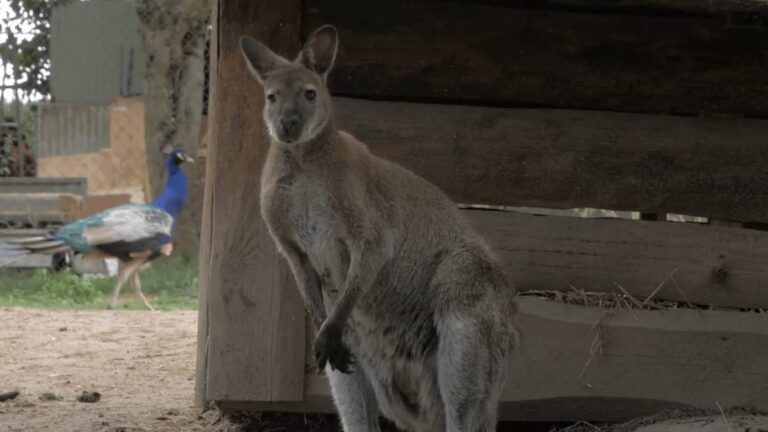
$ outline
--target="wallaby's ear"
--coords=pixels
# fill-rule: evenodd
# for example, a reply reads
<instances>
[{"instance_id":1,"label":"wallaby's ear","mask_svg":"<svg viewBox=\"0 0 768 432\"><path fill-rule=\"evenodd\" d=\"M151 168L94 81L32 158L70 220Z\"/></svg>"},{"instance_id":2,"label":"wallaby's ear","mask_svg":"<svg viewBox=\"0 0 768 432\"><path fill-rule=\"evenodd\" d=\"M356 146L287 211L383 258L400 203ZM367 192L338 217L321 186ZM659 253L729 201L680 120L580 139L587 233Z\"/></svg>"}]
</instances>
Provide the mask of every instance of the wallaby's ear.
<instances>
[{"instance_id":1,"label":"wallaby's ear","mask_svg":"<svg viewBox=\"0 0 768 432\"><path fill-rule=\"evenodd\" d=\"M338 33L335 27L331 25L325 25L314 31L309 37L304 47L299 55L299 59L304 66L315 71L325 79L334 64L338 48Z\"/></svg>"},{"instance_id":2,"label":"wallaby's ear","mask_svg":"<svg viewBox=\"0 0 768 432\"><path fill-rule=\"evenodd\" d=\"M289 64L288 60L276 54L265 45L249 36L242 36L240 39L240 48L249 69L258 80L263 83L266 74L281 66Z\"/></svg>"},{"instance_id":3,"label":"wallaby's ear","mask_svg":"<svg viewBox=\"0 0 768 432\"><path fill-rule=\"evenodd\" d=\"M174 147L173 146L170 142L166 142L162 144L160 148L160 152L164 154L169 154L173 151Z\"/></svg>"}]
</instances>

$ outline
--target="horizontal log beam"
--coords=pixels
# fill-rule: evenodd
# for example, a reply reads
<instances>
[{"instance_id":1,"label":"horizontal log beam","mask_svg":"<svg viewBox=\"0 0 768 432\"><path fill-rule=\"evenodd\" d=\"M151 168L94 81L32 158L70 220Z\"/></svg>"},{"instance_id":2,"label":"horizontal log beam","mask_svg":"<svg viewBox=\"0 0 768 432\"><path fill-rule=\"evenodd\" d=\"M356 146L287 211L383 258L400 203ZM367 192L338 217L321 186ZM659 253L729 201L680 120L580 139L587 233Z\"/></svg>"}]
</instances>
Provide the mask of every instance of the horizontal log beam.
<instances>
[{"instance_id":1,"label":"horizontal log beam","mask_svg":"<svg viewBox=\"0 0 768 432\"><path fill-rule=\"evenodd\" d=\"M355 97L417 101L449 101L484 105L531 106L695 115L703 113L732 113L768 117L768 107L763 97L768 91L765 69L768 59L764 46L768 33L764 17L746 14L743 22L736 16L688 14L681 13L665 16L605 12L591 13L577 11L588 2L574 2L575 11L557 11L509 7L481 2L417 2L409 1L363 2L352 0L318 0L306 3L302 26L304 36L320 25L332 23L340 29L340 52L335 70L330 77L330 88L335 94ZM707 5L718 2L700 2Z\"/></svg>"},{"instance_id":2,"label":"horizontal log beam","mask_svg":"<svg viewBox=\"0 0 768 432\"><path fill-rule=\"evenodd\" d=\"M620 13L663 14L684 13L707 14L727 14L731 13L762 14L768 13L768 3L764 0L724 0L712 1L690 0L560 0L540 0L534 5L524 0L508 0L490 1L481 0L482 3L503 5L515 7L528 7L545 8L556 10L594 11Z\"/></svg>"},{"instance_id":3,"label":"horizontal log beam","mask_svg":"<svg viewBox=\"0 0 768 432\"><path fill-rule=\"evenodd\" d=\"M764 144L768 131L768 121L727 118L696 118L574 110L510 109L394 102L377 102L336 97L336 122L369 145L374 153L402 164L430 180L448 193L455 201L464 203L557 208L587 207L655 213L677 213L740 221L768 222L768 147Z\"/></svg>"},{"instance_id":4,"label":"horizontal log beam","mask_svg":"<svg viewBox=\"0 0 768 432\"><path fill-rule=\"evenodd\" d=\"M500 416L502 420L527 421L621 421L655 413L660 410L685 406L714 410L719 402L724 409L748 406L761 410L768 410L768 388L763 384L768 377L768 329L764 316L744 313L682 310L654 311L603 310L598 308L574 306L527 298L522 298L517 323L523 336L523 345L513 360L507 385L501 397ZM283 403L258 403L246 401L227 401L218 405L225 411L240 410L312 412L334 412L327 380L321 376L310 374L305 376L305 397L303 402ZM591 354L592 344L598 344L603 352Z\"/></svg>"},{"instance_id":5,"label":"horizontal log beam","mask_svg":"<svg viewBox=\"0 0 768 432\"><path fill-rule=\"evenodd\" d=\"M521 304L518 324L524 339L519 355L513 360L508 383L502 397L502 416L519 420L561 421L587 419L605 421L619 421L650 414L661 408L687 406L715 410L718 402L725 408L752 406L759 410L768 410L768 388L764 385L768 375L768 327L765 316L743 313L684 310L654 311L605 310L598 308L573 306L526 298Z\"/></svg>"},{"instance_id":6,"label":"horizontal log beam","mask_svg":"<svg viewBox=\"0 0 768 432\"><path fill-rule=\"evenodd\" d=\"M511 212L474 210L464 212L476 228L498 252L513 272L513 277L520 290L552 290L569 291L574 288L587 291L620 293L624 290L639 298L648 297L721 307L746 308L768 308L768 268L764 262L768 252L768 232L688 223L576 218L570 217L536 216Z\"/></svg>"}]
</instances>

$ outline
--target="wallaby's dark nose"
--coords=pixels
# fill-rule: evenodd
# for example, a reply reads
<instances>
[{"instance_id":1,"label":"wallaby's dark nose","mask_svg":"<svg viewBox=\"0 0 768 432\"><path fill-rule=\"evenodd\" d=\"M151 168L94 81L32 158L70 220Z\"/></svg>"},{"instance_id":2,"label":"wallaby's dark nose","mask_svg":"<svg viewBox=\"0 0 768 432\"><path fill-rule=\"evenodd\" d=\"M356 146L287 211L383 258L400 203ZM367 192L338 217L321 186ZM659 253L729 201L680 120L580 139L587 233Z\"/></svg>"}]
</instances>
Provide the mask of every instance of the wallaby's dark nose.
<instances>
[{"instance_id":1,"label":"wallaby's dark nose","mask_svg":"<svg viewBox=\"0 0 768 432\"><path fill-rule=\"evenodd\" d=\"M280 124L283 131L286 136L292 137L299 132L300 120L298 116L292 115L284 117L280 120Z\"/></svg>"}]
</instances>

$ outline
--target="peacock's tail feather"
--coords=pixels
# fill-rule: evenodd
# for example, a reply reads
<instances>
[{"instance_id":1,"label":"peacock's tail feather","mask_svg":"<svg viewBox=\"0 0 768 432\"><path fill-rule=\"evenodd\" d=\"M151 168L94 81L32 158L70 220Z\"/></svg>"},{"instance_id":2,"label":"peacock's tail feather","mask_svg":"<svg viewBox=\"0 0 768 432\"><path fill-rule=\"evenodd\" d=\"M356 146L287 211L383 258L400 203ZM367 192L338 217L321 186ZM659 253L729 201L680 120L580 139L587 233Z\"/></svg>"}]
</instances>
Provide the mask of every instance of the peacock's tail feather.
<instances>
[{"instance_id":1,"label":"peacock's tail feather","mask_svg":"<svg viewBox=\"0 0 768 432\"><path fill-rule=\"evenodd\" d=\"M68 251L72 248L61 240L46 236L31 237L18 239L6 239L0 241L0 268L9 265L21 259L25 256L32 253L51 254Z\"/></svg>"}]
</instances>

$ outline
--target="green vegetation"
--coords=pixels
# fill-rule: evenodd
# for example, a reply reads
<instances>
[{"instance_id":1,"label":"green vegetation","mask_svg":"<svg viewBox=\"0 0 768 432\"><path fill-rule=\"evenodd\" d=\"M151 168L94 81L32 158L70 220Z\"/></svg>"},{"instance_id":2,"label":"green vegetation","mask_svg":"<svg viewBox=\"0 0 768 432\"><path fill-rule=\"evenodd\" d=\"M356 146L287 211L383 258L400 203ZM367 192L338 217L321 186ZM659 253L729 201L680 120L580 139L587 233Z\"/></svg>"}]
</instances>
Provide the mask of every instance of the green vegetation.
<instances>
[{"instance_id":1,"label":"green vegetation","mask_svg":"<svg viewBox=\"0 0 768 432\"><path fill-rule=\"evenodd\" d=\"M0 307L34 307L56 309L104 309L115 283L115 278L81 277L69 271L51 272L45 270L23 271L6 269L0 272ZM181 257L173 257L153 264L151 268L141 271L142 290L157 310L197 309L197 267L188 260ZM143 303L135 297L129 282L123 287L118 309L145 310Z\"/></svg>"}]
</instances>

